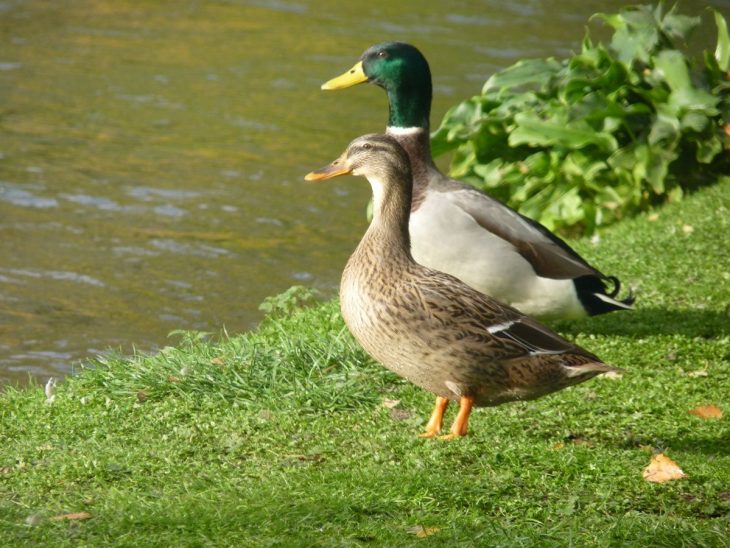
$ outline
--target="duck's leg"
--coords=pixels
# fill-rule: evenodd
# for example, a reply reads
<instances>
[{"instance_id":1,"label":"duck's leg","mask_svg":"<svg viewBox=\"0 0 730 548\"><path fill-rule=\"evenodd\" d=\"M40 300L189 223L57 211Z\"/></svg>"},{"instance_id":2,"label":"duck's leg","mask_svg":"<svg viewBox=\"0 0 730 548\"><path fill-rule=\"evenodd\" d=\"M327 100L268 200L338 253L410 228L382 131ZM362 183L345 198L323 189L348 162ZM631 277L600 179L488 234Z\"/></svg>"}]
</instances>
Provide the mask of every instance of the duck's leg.
<instances>
[{"instance_id":1,"label":"duck's leg","mask_svg":"<svg viewBox=\"0 0 730 548\"><path fill-rule=\"evenodd\" d=\"M418 436L424 438L431 438L436 436L440 432L443 422L444 413L449 403L449 399L439 396L436 399L435 407L427 424L426 431Z\"/></svg>"},{"instance_id":2,"label":"duck's leg","mask_svg":"<svg viewBox=\"0 0 730 548\"><path fill-rule=\"evenodd\" d=\"M454 439L458 437L466 436L468 428L468 420L474 404L474 397L462 396L460 399L460 408L456 418L452 424L449 434L440 437L439 439L446 440Z\"/></svg>"}]
</instances>

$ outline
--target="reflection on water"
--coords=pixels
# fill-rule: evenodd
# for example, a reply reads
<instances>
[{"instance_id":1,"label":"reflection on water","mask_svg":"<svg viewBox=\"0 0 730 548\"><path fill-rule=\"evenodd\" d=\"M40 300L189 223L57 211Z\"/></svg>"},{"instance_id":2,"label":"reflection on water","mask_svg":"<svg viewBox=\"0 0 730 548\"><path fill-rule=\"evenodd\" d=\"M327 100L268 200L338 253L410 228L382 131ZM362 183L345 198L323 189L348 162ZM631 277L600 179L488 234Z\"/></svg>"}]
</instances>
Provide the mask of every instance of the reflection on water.
<instances>
[{"instance_id":1,"label":"reflection on water","mask_svg":"<svg viewBox=\"0 0 730 548\"><path fill-rule=\"evenodd\" d=\"M434 122L455 102L477 92L490 73L523 57L567 54L579 45L589 13L615 9L620 2L536 0L514 4L494 0L406 3L375 1L360 5L329 1L212 0L177 3L132 0L61 2L0 0L0 381L63 374L82 358L112 348L151 350L166 343L166 333L178 329L241 331L250 328L261 318L256 306L266 297L301 282L334 294L342 266L365 227L364 208L369 192L367 185L355 180L307 186L301 176L335 158L354 136L384 128L387 104L383 92L363 86L334 94L319 91L319 84L349 67L368 45L391 38L419 44L431 62L435 80Z\"/></svg>"}]
</instances>

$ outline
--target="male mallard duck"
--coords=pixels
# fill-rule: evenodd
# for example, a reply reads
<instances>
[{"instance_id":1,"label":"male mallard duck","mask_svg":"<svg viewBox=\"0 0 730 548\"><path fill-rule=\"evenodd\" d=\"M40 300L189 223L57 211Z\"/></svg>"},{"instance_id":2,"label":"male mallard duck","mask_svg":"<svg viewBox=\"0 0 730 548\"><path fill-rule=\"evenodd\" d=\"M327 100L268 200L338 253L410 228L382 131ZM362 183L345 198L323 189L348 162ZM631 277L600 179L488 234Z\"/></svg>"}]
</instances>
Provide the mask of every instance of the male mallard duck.
<instances>
[{"instance_id":1,"label":"male mallard duck","mask_svg":"<svg viewBox=\"0 0 730 548\"><path fill-rule=\"evenodd\" d=\"M367 352L383 365L417 385L438 395L436 405L422 437L434 437L440 430L449 400L459 400L460 410L447 437L465 436L472 406L493 406L509 401L533 399L615 369L524 314L472 288L453 276L421 265L414 261L409 250L409 217L411 213L412 174L407 153L391 135L366 135L353 141L342 155L328 166L308 174L305 179L310 181L323 180L346 174L364 175L372 185L374 210L370 226L345 267L340 286L341 312L350 331Z\"/></svg>"},{"instance_id":2,"label":"male mallard duck","mask_svg":"<svg viewBox=\"0 0 730 548\"><path fill-rule=\"evenodd\" d=\"M412 256L419 263L454 275L472 287L506 302L527 314L542 318L574 318L631 308L633 296L617 301L620 284L617 278L605 275L589 264L563 241L541 225L469 185L449 178L440 172L431 159L429 121L432 93L430 69L424 56L411 44L388 42L369 48L351 70L323 84L322 89L335 90L370 81L385 89L389 99L389 118L387 130L408 152L414 177L410 227ZM609 292L606 282L613 286Z\"/></svg>"}]
</instances>

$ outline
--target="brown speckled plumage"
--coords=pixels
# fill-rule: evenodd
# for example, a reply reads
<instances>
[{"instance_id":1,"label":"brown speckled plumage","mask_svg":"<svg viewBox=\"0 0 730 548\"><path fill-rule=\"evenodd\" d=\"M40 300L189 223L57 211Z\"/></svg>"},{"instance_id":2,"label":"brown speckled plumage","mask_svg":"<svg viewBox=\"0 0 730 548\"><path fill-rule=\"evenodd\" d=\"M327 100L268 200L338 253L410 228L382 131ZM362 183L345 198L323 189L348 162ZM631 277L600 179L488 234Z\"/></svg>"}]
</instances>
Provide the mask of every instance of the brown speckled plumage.
<instances>
[{"instance_id":1,"label":"brown speckled plumage","mask_svg":"<svg viewBox=\"0 0 730 548\"><path fill-rule=\"evenodd\" d=\"M383 365L417 385L449 400L468 398L476 406L491 406L510 401L533 399L615 369L601 362L597 357L564 339L551 330L514 309L474 290L453 276L414 263L409 250L408 224L411 200L411 173L408 158L402 147L391 137L383 135L367 135L352 142L343 156L330 166L307 177L320 179L348 172L368 177L374 192L374 213L372 223L349 260L342 276L340 292L342 314L349 329L367 352Z\"/></svg>"}]
</instances>

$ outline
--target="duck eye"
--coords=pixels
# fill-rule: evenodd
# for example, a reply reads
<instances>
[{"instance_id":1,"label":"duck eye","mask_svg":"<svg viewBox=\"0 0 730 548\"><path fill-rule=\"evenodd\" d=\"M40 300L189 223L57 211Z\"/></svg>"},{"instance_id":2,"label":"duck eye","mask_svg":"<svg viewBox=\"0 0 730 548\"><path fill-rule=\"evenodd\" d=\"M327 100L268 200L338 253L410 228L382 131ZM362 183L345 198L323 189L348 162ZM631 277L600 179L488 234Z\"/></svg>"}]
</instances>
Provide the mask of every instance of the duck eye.
<instances>
[{"instance_id":1,"label":"duck eye","mask_svg":"<svg viewBox=\"0 0 730 548\"><path fill-rule=\"evenodd\" d=\"M363 149L366 150L370 150L372 147L373 146L369 143L364 143L362 146Z\"/></svg>"},{"instance_id":2,"label":"duck eye","mask_svg":"<svg viewBox=\"0 0 730 548\"><path fill-rule=\"evenodd\" d=\"M388 53L385 51L379 51L377 54L377 56L381 58L385 58L388 57Z\"/></svg>"}]
</instances>

